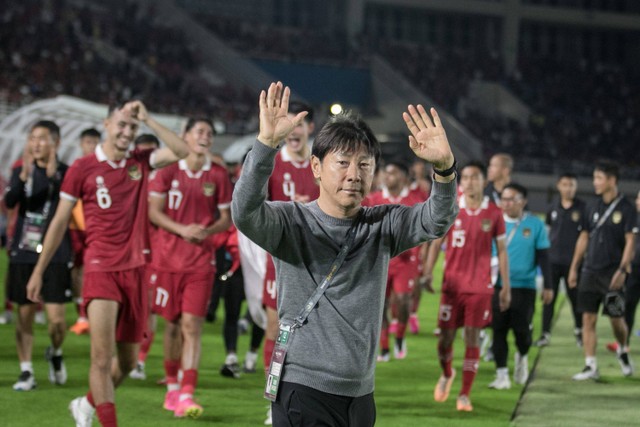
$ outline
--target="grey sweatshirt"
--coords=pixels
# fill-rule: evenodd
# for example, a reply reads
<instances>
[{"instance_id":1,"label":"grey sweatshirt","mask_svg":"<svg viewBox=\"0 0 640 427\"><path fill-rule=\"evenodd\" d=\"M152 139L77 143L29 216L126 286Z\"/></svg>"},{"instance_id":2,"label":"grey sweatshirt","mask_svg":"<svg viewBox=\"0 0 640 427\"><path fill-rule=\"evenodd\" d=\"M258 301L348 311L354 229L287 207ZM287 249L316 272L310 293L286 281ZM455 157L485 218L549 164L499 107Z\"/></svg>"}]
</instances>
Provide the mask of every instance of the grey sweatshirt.
<instances>
[{"instance_id":1,"label":"grey sweatshirt","mask_svg":"<svg viewBox=\"0 0 640 427\"><path fill-rule=\"evenodd\" d=\"M423 242L441 237L446 233L457 215L456 186L454 181L447 184L434 182L430 199L426 202L410 207L398 205L385 205L362 209L356 224L357 230L353 246L344 263L304 325L295 332L286 360L282 380L305 385L324 392L345 396L358 397L373 392L376 354L381 325L389 259ZM246 159L242 174L234 190L231 209L233 221L239 230L273 256L277 280L277 298L279 318L293 320L325 276L340 250L353 220L334 218L324 213L315 201L308 203L266 201L268 180L273 169L276 150L256 141Z\"/></svg>"}]
</instances>

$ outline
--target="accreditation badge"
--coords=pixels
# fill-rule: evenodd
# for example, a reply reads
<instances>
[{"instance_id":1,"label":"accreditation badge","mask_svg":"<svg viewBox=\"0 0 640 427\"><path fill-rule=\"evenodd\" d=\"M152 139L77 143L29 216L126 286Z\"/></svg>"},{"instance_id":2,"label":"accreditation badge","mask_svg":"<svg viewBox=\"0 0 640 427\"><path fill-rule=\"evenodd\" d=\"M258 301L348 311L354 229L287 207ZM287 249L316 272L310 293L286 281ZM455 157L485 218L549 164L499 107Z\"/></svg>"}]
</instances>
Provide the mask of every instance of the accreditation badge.
<instances>
[{"instance_id":1,"label":"accreditation badge","mask_svg":"<svg viewBox=\"0 0 640 427\"><path fill-rule=\"evenodd\" d=\"M277 337L272 355L272 358L267 377L267 382L265 390L264 397L272 402L276 401L281 379L283 372L282 372L289 346L295 330L291 325L281 323L279 326L279 332Z\"/></svg>"}]
</instances>

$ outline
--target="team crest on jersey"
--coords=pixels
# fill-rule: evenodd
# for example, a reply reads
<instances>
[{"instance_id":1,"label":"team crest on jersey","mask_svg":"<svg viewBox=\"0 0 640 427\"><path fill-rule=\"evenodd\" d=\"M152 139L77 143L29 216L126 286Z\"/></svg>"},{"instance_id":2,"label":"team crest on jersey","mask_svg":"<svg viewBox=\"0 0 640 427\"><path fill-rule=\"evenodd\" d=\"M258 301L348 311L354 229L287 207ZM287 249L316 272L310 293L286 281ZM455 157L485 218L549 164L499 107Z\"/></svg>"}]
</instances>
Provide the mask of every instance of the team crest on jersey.
<instances>
[{"instance_id":1,"label":"team crest on jersey","mask_svg":"<svg viewBox=\"0 0 640 427\"><path fill-rule=\"evenodd\" d=\"M481 222L481 227L482 231L487 232L489 232L491 229L491 220L489 219L483 219Z\"/></svg>"},{"instance_id":2,"label":"team crest on jersey","mask_svg":"<svg viewBox=\"0 0 640 427\"><path fill-rule=\"evenodd\" d=\"M208 197L212 196L214 194L215 190L215 184L213 183L203 183L203 194Z\"/></svg>"},{"instance_id":3,"label":"team crest on jersey","mask_svg":"<svg viewBox=\"0 0 640 427\"><path fill-rule=\"evenodd\" d=\"M530 228L524 228L522 233L524 238L528 238L530 237L532 232Z\"/></svg>"},{"instance_id":4,"label":"team crest on jersey","mask_svg":"<svg viewBox=\"0 0 640 427\"><path fill-rule=\"evenodd\" d=\"M622 213L619 211L615 211L612 215L612 222L615 224L619 224L622 220Z\"/></svg>"},{"instance_id":5,"label":"team crest on jersey","mask_svg":"<svg viewBox=\"0 0 640 427\"><path fill-rule=\"evenodd\" d=\"M576 210L574 210L571 215L571 218L573 222L579 222L580 218L580 212Z\"/></svg>"},{"instance_id":6,"label":"team crest on jersey","mask_svg":"<svg viewBox=\"0 0 640 427\"><path fill-rule=\"evenodd\" d=\"M131 180L132 180L136 181L141 179L142 175L142 174L138 165L133 165L128 168L128 174Z\"/></svg>"}]
</instances>

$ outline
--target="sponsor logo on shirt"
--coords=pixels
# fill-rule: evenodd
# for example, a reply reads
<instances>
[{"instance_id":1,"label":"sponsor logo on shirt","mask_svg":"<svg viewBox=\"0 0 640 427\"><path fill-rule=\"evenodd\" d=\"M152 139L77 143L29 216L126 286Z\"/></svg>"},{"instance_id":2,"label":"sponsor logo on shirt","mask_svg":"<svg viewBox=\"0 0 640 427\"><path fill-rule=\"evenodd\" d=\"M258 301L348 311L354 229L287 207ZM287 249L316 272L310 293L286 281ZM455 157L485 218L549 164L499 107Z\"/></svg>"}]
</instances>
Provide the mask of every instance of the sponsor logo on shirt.
<instances>
[{"instance_id":1,"label":"sponsor logo on shirt","mask_svg":"<svg viewBox=\"0 0 640 427\"><path fill-rule=\"evenodd\" d=\"M524 238L529 238L531 236L531 232L532 232L530 228L524 228L522 233Z\"/></svg>"},{"instance_id":2,"label":"sponsor logo on shirt","mask_svg":"<svg viewBox=\"0 0 640 427\"><path fill-rule=\"evenodd\" d=\"M207 197L213 196L215 189L216 188L214 183L203 183L203 194Z\"/></svg>"},{"instance_id":3,"label":"sponsor logo on shirt","mask_svg":"<svg viewBox=\"0 0 640 427\"><path fill-rule=\"evenodd\" d=\"M551 220L554 221L557 219L557 213L555 210L551 212Z\"/></svg>"},{"instance_id":4,"label":"sponsor logo on shirt","mask_svg":"<svg viewBox=\"0 0 640 427\"><path fill-rule=\"evenodd\" d=\"M487 232L489 232L491 228L491 220L489 219L483 219L481 222L481 227L482 231Z\"/></svg>"},{"instance_id":5,"label":"sponsor logo on shirt","mask_svg":"<svg viewBox=\"0 0 640 427\"><path fill-rule=\"evenodd\" d=\"M136 181L141 179L142 175L142 174L138 165L133 165L128 168L128 174L131 180L132 180Z\"/></svg>"}]
</instances>

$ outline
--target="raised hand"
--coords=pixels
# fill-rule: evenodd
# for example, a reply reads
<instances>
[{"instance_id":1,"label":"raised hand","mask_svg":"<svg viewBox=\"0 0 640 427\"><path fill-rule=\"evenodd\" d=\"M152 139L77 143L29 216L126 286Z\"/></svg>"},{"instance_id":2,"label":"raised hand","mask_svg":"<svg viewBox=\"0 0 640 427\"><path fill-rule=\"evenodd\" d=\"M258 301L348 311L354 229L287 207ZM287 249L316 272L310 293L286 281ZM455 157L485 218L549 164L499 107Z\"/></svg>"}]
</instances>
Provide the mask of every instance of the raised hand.
<instances>
[{"instance_id":1,"label":"raised hand","mask_svg":"<svg viewBox=\"0 0 640 427\"><path fill-rule=\"evenodd\" d=\"M301 122L307 114L307 112L302 112L298 114L292 119L288 117L288 110L290 94L290 89L287 87L283 87L282 82L271 83L267 91L261 90L259 101L260 113L259 117L260 125L258 140L269 147L276 148L281 141Z\"/></svg>"},{"instance_id":2,"label":"raised hand","mask_svg":"<svg viewBox=\"0 0 640 427\"><path fill-rule=\"evenodd\" d=\"M23 152L22 161L22 167L21 172L19 177L21 181L26 182L28 179L32 169L34 160L33 155L31 149L30 141L28 139Z\"/></svg>"},{"instance_id":3,"label":"raised hand","mask_svg":"<svg viewBox=\"0 0 640 427\"><path fill-rule=\"evenodd\" d=\"M57 146L55 141L51 143L49 149L49 155L47 160L46 173L47 177L51 178L56 174L58 165L57 162Z\"/></svg>"},{"instance_id":4,"label":"raised hand","mask_svg":"<svg viewBox=\"0 0 640 427\"><path fill-rule=\"evenodd\" d=\"M435 109L431 108L432 121L424 107L419 104L416 109L413 105L408 105L408 112L403 112L403 118L411 134L409 137L409 143L410 147L418 157L432 163L434 167L439 170L445 170L451 167L454 162L454 157L448 142L448 140L440 119Z\"/></svg>"},{"instance_id":5,"label":"raised hand","mask_svg":"<svg viewBox=\"0 0 640 427\"><path fill-rule=\"evenodd\" d=\"M149 117L148 111L143 103L138 100L137 100L126 103L123 109L127 110L131 113L132 117L145 123Z\"/></svg>"}]
</instances>

